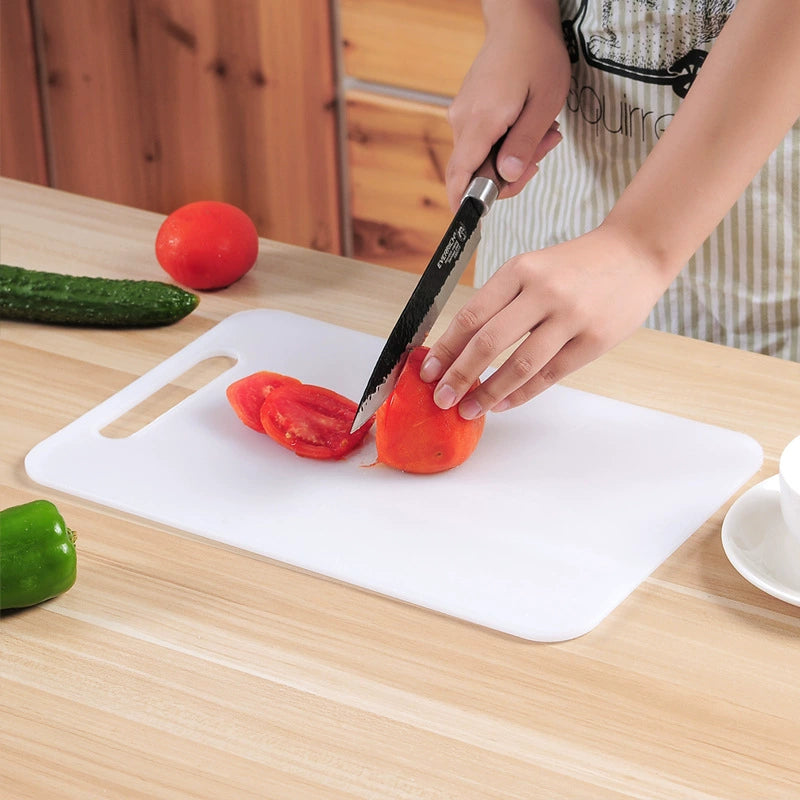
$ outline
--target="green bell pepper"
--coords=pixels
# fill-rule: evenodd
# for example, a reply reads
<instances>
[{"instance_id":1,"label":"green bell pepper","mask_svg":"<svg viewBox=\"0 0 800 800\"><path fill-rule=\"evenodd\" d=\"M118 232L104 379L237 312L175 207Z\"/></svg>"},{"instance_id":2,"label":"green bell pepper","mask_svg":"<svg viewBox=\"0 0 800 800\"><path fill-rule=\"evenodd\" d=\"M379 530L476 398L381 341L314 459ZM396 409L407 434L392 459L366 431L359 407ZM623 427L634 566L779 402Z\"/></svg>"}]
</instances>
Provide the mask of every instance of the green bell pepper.
<instances>
[{"instance_id":1,"label":"green bell pepper","mask_svg":"<svg viewBox=\"0 0 800 800\"><path fill-rule=\"evenodd\" d=\"M0 609L20 608L34 605L63 593L75 583L77 572L77 560L74 532L68 528L55 505L47 500L37 500L0 511Z\"/></svg>"}]
</instances>

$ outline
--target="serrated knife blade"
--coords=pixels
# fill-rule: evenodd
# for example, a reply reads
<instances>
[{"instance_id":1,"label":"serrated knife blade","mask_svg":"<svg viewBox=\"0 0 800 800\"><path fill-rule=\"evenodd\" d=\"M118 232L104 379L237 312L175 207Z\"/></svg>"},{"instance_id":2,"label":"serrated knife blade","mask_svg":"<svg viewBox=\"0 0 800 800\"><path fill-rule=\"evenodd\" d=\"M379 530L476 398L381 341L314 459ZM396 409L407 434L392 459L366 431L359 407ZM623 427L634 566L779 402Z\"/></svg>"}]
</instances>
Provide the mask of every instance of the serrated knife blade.
<instances>
[{"instance_id":1,"label":"serrated knife blade","mask_svg":"<svg viewBox=\"0 0 800 800\"><path fill-rule=\"evenodd\" d=\"M398 379L408 352L423 343L456 286L480 240L480 221L490 208L505 183L499 176L496 167L496 157L501 142L497 142L482 165L476 171L455 215L388 337L368 380L352 424L351 433L360 428L368 421L391 393Z\"/></svg>"}]
</instances>

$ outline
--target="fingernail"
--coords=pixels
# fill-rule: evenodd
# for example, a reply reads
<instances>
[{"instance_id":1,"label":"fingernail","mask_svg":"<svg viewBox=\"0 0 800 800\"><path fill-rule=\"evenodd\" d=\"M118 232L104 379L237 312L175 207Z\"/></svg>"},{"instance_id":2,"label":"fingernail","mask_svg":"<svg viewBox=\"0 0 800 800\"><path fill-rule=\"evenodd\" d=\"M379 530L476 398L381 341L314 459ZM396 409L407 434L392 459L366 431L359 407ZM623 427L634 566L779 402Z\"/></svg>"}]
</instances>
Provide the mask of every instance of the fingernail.
<instances>
[{"instance_id":1,"label":"fingernail","mask_svg":"<svg viewBox=\"0 0 800 800\"><path fill-rule=\"evenodd\" d=\"M439 359L435 357L428 357L423 363L420 369L420 378L425 382L431 382L438 379L442 373L442 365Z\"/></svg>"},{"instance_id":2,"label":"fingernail","mask_svg":"<svg viewBox=\"0 0 800 800\"><path fill-rule=\"evenodd\" d=\"M524 170L525 165L522 160L514 156L506 156L498 166L502 178L507 182L512 183L520 178Z\"/></svg>"},{"instance_id":3,"label":"fingernail","mask_svg":"<svg viewBox=\"0 0 800 800\"><path fill-rule=\"evenodd\" d=\"M507 410L511 407L511 403L509 399L505 398L491 408L492 413L497 413L502 412Z\"/></svg>"},{"instance_id":4,"label":"fingernail","mask_svg":"<svg viewBox=\"0 0 800 800\"><path fill-rule=\"evenodd\" d=\"M445 410L453 406L456 400L456 394L454 390L451 386L445 384L437 387L434 393L434 402L441 408Z\"/></svg>"},{"instance_id":5,"label":"fingernail","mask_svg":"<svg viewBox=\"0 0 800 800\"><path fill-rule=\"evenodd\" d=\"M459 413L462 418L466 420L471 420L476 418L482 413L482 409L479 403L473 399L467 399L459 405Z\"/></svg>"}]
</instances>

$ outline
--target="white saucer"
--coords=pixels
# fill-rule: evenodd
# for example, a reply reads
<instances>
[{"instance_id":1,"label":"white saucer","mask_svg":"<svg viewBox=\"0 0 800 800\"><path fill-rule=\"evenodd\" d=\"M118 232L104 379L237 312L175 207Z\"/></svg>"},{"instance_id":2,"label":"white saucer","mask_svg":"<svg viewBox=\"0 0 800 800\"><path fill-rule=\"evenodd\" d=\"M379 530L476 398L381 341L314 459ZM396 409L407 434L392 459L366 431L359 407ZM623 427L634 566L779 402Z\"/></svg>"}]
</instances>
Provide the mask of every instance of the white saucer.
<instances>
[{"instance_id":1,"label":"white saucer","mask_svg":"<svg viewBox=\"0 0 800 800\"><path fill-rule=\"evenodd\" d=\"M775 475L754 486L734 502L723 521L721 537L724 550L733 567L748 581L765 592L790 604L800 606L800 543L788 532L781 513L779 494L779 476Z\"/></svg>"}]
</instances>

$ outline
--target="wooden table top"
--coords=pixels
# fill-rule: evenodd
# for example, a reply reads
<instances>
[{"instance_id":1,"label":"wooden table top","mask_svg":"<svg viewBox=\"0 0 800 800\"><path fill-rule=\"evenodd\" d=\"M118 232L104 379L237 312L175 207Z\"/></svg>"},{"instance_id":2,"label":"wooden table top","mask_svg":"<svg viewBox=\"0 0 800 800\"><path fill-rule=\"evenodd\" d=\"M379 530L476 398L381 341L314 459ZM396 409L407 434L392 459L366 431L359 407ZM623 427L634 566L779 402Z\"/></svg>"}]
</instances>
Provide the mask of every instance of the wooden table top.
<instances>
[{"instance_id":1,"label":"wooden table top","mask_svg":"<svg viewBox=\"0 0 800 800\"><path fill-rule=\"evenodd\" d=\"M597 628L578 639L549 645L523 641L192 537L37 485L26 476L23 459L32 447L176 352L231 313L257 306L283 309L384 337L416 280L406 273L263 240L257 266L227 290L203 294L198 310L172 327L133 331L95 330L0 322L0 427L0 504L4 507L47 496L79 532L79 579L67 593L40 606L4 615L0 627L0 795L10 798L394 798L800 798L800 609L759 591L733 570L721 547L720 526L734 496ZM800 365L656 332L643 330L563 383L750 434L764 447L764 465L742 491L776 472L779 452L800 430ZM4 263L76 274L164 279L152 248L161 216L0 178L0 260ZM460 286L437 329L471 290Z\"/></svg>"}]
</instances>

